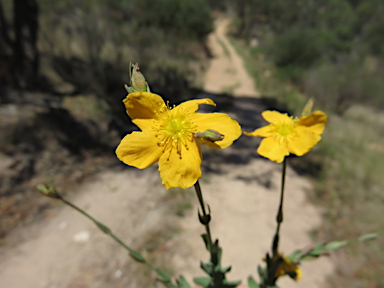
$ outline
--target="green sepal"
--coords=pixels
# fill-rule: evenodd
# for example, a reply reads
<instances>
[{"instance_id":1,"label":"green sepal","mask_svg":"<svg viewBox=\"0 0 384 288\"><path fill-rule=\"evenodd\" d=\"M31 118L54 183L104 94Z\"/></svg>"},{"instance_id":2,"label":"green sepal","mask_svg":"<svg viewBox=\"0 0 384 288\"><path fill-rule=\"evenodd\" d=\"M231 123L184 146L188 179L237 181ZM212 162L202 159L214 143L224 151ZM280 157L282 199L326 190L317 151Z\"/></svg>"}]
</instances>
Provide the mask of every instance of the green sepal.
<instances>
[{"instance_id":1,"label":"green sepal","mask_svg":"<svg viewBox=\"0 0 384 288\"><path fill-rule=\"evenodd\" d=\"M211 284L212 280L211 278L203 277L197 277L193 279L194 283L203 287L206 288Z\"/></svg>"},{"instance_id":2,"label":"green sepal","mask_svg":"<svg viewBox=\"0 0 384 288\"><path fill-rule=\"evenodd\" d=\"M251 288L260 288L260 287L253 278L254 277L250 276L248 278L248 287Z\"/></svg>"},{"instance_id":3,"label":"green sepal","mask_svg":"<svg viewBox=\"0 0 384 288\"><path fill-rule=\"evenodd\" d=\"M134 88L129 86L128 88L127 86L127 91L129 94L132 93L137 92Z\"/></svg>"},{"instance_id":4,"label":"green sepal","mask_svg":"<svg viewBox=\"0 0 384 288\"><path fill-rule=\"evenodd\" d=\"M162 270L157 268L157 269L153 270L162 278L160 279L157 280L164 283L166 283L171 282L172 280L170 276L165 272Z\"/></svg>"},{"instance_id":5,"label":"green sepal","mask_svg":"<svg viewBox=\"0 0 384 288\"><path fill-rule=\"evenodd\" d=\"M210 263L205 263L201 262L200 265L201 268L209 275L211 275L212 271L212 264Z\"/></svg>"},{"instance_id":6,"label":"green sepal","mask_svg":"<svg viewBox=\"0 0 384 288\"><path fill-rule=\"evenodd\" d=\"M129 255L135 260L141 263L146 263L146 259L138 252L133 250L129 252Z\"/></svg>"},{"instance_id":7,"label":"green sepal","mask_svg":"<svg viewBox=\"0 0 384 288\"><path fill-rule=\"evenodd\" d=\"M179 275L179 279L176 280L176 281L178 285L177 287L180 288L191 288L191 287L187 281L186 281L185 277L181 275L180 277Z\"/></svg>"}]
</instances>

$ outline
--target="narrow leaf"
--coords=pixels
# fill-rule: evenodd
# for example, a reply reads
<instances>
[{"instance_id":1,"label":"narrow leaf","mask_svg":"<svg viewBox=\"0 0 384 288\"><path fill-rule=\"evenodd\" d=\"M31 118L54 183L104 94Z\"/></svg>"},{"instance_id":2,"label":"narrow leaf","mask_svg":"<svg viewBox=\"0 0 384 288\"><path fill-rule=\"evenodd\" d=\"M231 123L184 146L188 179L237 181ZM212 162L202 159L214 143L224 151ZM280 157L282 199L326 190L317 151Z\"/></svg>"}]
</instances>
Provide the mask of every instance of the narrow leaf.
<instances>
[{"instance_id":1,"label":"narrow leaf","mask_svg":"<svg viewBox=\"0 0 384 288\"><path fill-rule=\"evenodd\" d=\"M248 278L248 287L251 288L258 288L260 287L253 278L254 277L250 276Z\"/></svg>"},{"instance_id":2,"label":"narrow leaf","mask_svg":"<svg viewBox=\"0 0 384 288\"><path fill-rule=\"evenodd\" d=\"M226 273L230 271L231 270L231 266L227 266L229 267L225 267L221 268L221 272L225 274Z\"/></svg>"},{"instance_id":3,"label":"narrow leaf","mask_svg":"<svg viewBox=\"0 0 384 288\"><path fill-rule=\"evenodd\" d=\"M288 256L288 258L290 261L296 263L299 258L300 255L304 253L300 250L297 250L293 252Z\"/></svg>"},{"instance_id":4,"label":"narrow leaf","mask_svg":"<svg viewBox=\"0 0 384 288\"><path fill-rule=\"evenodd\" d=\"M211 278L203 277L197 277L193 279L194 283L199 285L205 288L208 287L208 286L211 282Z\"/></svg>"},{"instance_id":5,"label":"narrow leaf","mask_svg":"<svg viewBox=\"0 0 384 288\"><path fill-rule=\"evenodd\" d=\"M208 245L209 242L207 234L203 234L201 235L205 244L207 250L209 251L209 243Z\"/></svg>"},{"instance_id":6,"label":"narrow leaf","mask_svg":"<svg viewBox=\"0 0 384 288\"><path fill-rule=\"evenodd\" d=\"M260 279L261 283L263 283L265 279L265 271L259 264L257 268L257 269Z\"/></svg>"},{"instance_id":7,"label":"narrow leaf","mask_svg":"<svg viewBox=\"0 0 384 288\"><path fill-rule=\"evenodd\" d=\"M135 251L130 251L130 253L129 253L132 258L133 258L137 261L141 263L145 263L146 261L146 260L139 252Z\"/></svg>"},{"instance_id":8,"label":"narrow leaf","mask_svg":"<svg viewBox=\"0 0 384 288\"><path fill-rule=\"evenodd\" d=\"M155 271L161 278L162 279L158 279L162 282L171 282L171 278L167 273L160 269L155 269Z\"/></svg>"},{"instance_id":9,"label":"narrow leaf","mask_svg":"<svg viewBox=\"0 0 384 288\"><path fill-rule=\"evenodd\" d=\"M347 241L333 241L328 243L324 246L325 250L329 251L338 249L346 245L347 243Z\"/></svg>"},{"instance_id":10,"label":"narrow leaf","mask_svg":"<svg viewBox=\"0 0 384 288\"><path fill-rule=\"evenodd\" d=\"M108 227L103 224L103 223L96 221L95 223L99 229L103 231L104 233L109 234L111 231Z\"/></svg>"},{"instance_id":11,"label":"narrow leaf","mask_svg":"<svg viewBox=\"0 0 384 288\"><path fill-rule=\"evenodd\" d=\"M187 281L186 281L185 277L181 275L177 281L178 285L178 288L191 288L191 287Z\"/></svg>"},{"instance_id":12,"label":"narrow leaf","mask_svg":"<svg viewBox=\"0 0 384 288\"><path fill-rule=\"evenodd\" d=\"M209 275L211 275L212 271L212 264L210 263L204 263L202 261L200 267Z\"/></svg>"},{"instance_id":13,"label":"narrow leaf","mask_svg":"<svg viewBox=\"0 0 384 288\"><path fill-rule=\"evenodd\" d=\"M361 236L358 238L360 242L361 241L365 241L372 240L378 237L379 236L378 233L369 233L371 234L366 234Z\"/></svg>"},{"instance_id":14,"label":"narrow leaf","mask_svg":"<svg viewBox=\"0 0 384 288\"><path fill-rule=\"evenodd\" d=\"M234 287L238 286L241 282L241 280L230 281L226 279L223 280L223 284L224 284L228 286Z\"/></svg>"}]
</instances>

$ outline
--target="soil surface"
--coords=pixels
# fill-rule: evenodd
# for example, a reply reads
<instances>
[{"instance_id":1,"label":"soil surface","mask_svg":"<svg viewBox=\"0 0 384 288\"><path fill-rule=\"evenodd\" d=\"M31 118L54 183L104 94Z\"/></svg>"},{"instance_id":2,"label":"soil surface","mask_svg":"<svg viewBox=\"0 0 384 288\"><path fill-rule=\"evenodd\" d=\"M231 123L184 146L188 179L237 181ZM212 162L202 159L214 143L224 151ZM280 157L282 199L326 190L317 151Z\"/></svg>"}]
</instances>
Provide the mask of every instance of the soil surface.
<instances>
[{"instance_id":1,"label":"soil surface","mask_svg":"<svg viewBox=\"0 0 384 288\"><path fill-rule=\"evenodd\" d=\"M209 256L199 235L204 233L204 228L198 221L196 214L198 203L191 188L184 191L177 189L168 191L164 189L155 166L142 170L126 167L115 171L111 170L100 173L77 188L77 192L70 195L70 200L107 225L130 246L143 252L147 258L176 275L183 274L192 285L192 277L205 276L199 266L200 260L207 261ZM15 230L4 240L0 249L0 287L12 288L152 287L153 283L146 281L152 275L128 256L124 249L97 229L93 223L69 207L59 205L47 212L48 216L25 227ZM210 206L212 213L211 229L213 238L219 238L223 253L223 265L233 265L228 277L231 281L240 279L245 283L248 276L253 275L257 280L256 269L270 249L271 241L275 228L275 217L278 205L282 166L261 158L255 152L260 139L242 136L234 145L221 151L204 149L203 176L200 182L206 203ZM252 80L246 73L242 60L231 45L225 34L228 21L220 19L216 21L216 31L208 38L213 57L206 75L205 88L207 92L197 97L211 97L218 105L219 110L227 112L242 124L244 131L251 131L263 124L260 113L264 108L259 99ZM312 188L310 182L289 168L286 181L286 196L284 206L284 221L282 225L280 250L288 254L294 250L314 244L308 234L322 223L320 211L306 200L306 195ZM326 279L334 269L330 259L323 258L302 264L303 278L297 283L286 277L281 278L278 283L282 288L299 287L307 288L326 287ZM231 89L234 97L221 95Z\"/></svg>"}]
</instances>

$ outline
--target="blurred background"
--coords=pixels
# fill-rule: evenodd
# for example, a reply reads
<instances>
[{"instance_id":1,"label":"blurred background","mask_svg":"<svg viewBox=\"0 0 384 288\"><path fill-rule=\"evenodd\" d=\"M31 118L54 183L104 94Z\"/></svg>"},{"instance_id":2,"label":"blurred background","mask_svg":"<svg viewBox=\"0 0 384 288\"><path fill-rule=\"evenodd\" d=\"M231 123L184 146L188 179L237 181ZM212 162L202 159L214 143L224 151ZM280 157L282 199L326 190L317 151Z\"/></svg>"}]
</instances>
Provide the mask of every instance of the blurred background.
<instances>
[{"instance_id":1,"label":"blurred background","mask_svg":"<svg viewBox=\"0 0 384 288\"><path fill-rule=\"evenodd\" d=\"M37 195L36 184L48 183L69 194L80 193L77 188L100 172L126 169L115 157L114 150L123 136L135 128L130 121L121 102L125 95L124 84L129 84L129 62L138 63L152 90L172 103L196 97L213 97L221 111L251 100L258 110L255 114L269 107L297 115L309 97L315 98L315 107L328 113L329 121L322 140L311 153L301 158L292 158L290 162L297 174L311 180L313 188L306 196L321 212L323 223L310 233L313 241L354 238L364 233L384 231L384 177L384 16L384 2L380 0L227 0L83 0L0 0L0 246L7 248L14 233L49 218L58 204ZM384 241L379 240L347 248L333 258L335 268L325 287L384 287ZM208 40L218 27L216 19L226 19L226 43L217 38L225 54L230 58L232 49L243 59L244 67L255 86L255 98L235 96L239 83L224 86L217 91L207 91L206 73L215 57ZM176 209L175 215L191 208L188 190L184 196L164 196L164 201ZM261 125L261 117L233 110L236 119L250 131ZM77 285L69 287L98 287ZM251 150L255 158L255 144Z\"/></svg>"}]
</instances>

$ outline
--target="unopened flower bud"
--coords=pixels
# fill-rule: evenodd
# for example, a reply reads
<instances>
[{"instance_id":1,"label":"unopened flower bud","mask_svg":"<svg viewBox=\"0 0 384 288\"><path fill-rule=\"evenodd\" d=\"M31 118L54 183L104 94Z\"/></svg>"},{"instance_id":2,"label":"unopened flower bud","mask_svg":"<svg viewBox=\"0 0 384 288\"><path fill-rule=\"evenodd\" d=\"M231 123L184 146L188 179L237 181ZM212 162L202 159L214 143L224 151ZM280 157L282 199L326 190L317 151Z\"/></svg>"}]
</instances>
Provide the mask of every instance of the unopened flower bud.
<instances>
[{"instance_id":1,"label":"unopened flower bud","mask_svg":"<svg viewBox=\"0 0 384 288\"><path fill-rule=\"evenodd\" d=\"M220 141L224 139L224 135L220 133L217 131L210 129L208 129L202 132L196 132L194 135L195 138L200 139L201 139L212 142Z\"/></svg>"},{"instance_id":2,"label":"unopened flower bud","mask_svg":"<svg viewBox=\"0 0 384 288\"><path fill-rule=\"evenodd\" d=\"M137 92L149 92L148 86L144 76L143 75L140 71L138 64L139 63L133 64L131 62L131 85L133 89Z\"/></svg>"},{"instance_id":3,"label":"unopened flower bud","mask_svg":"<svg viewBox=\"0 0 384 288\"><path fill-rule=\"evenodd\" d=\"M53 186L43 185L39 185L38 184L37 189L41 191L40 192L46 196L53 198L60 199L61 197L60 195Z\"/></svg>"},{"instance_id":4,"label":"unopened flower bud","mask_svg":"<svg viewBox=\"0 0 384 288\"><path fill-rule=\"evenodd\" d=\"M307 102L303 109L302 110L301 117L303 117L309 115L312 111L312 110L314 103L314 99L312 98L310 98Z\"/></svg>"}]
</instances>

